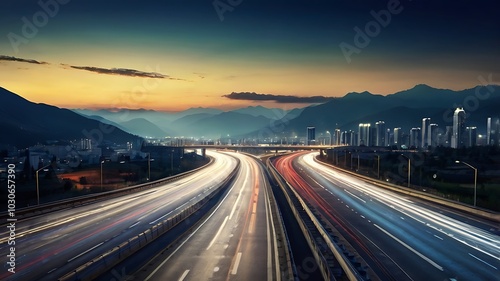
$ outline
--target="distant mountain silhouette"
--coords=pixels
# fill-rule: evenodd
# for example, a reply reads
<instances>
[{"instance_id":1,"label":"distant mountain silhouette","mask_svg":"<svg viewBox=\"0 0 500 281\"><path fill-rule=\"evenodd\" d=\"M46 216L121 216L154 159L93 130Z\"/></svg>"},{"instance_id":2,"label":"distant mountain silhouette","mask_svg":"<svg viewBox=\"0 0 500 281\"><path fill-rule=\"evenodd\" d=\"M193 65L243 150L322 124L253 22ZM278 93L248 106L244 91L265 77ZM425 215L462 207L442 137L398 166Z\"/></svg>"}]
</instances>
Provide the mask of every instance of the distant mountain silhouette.
<instances>
[{"instance_id":1,"label":"distant mountain silhouette","mask_svg":"<svg viewBox=\"0 0 500 281\"><path fill-rule=\"evenodd\" d=\"M474 88L457 91L446 89L437 89L421 83L412 88L384 96L367 92L351 92L340 98L336 98L326 103L288 111L260 106L251 106L226 112L218 109L197 107L180 112L161 112L150 110L101 110L97 111L85 110L75 110L84 115L98 115L126 128L123 123L138 118L145 119L151 123L142 121L142 125L137 125L135 129L128 128L127 131L148 135L159 134L163 131L168 135L176 136L205 137L217 138L229 135L236 137L258 136L262 132L277 134L284 133L298 135L304 135L306 126L315 126L318 133L332 131L336 128L343 130L358 130L358 123L373 123L382 120L386 122L386 128L400 127L404 130L421 126L422 118L430 117L432 123L436 123L443 129L452 123L451 115L456 106L464 106L467 114L467 126L477 126L480 131L484 129L486 118L490 116L494 117L500 115L500 86L479 86Z\"/></svg>"},{"instance_id":2,"label":"distant mountain silhouette","mask_svg":"<svg viewBox=\"0 0 500 281\"><path fill-rule=\"evenodd\" d=\"M262 116L266 118L274 120L278 120L282 118L288 114L291 110L285 110L277 108L268 108L261 106L249 106L249 107L237 109L231 111L233 112L250 115L255 117Z\"/></svg>"},{"instance_id":3,"label":"distant mountain silhouette","mask_svg":"<svg viewBox=\"0 0 500 281\"><path fill-rule=\"evenodd\" d=\"M186 110L178 112L171 114L173 115L175 119L174 120L190 115L199 114L206 114L215 115L221 113L225 111L219 109L209 108L198 107L196 108L190 108Z\"/></svg>"},{"instance_id":4,"label":"distant mountain silhouette","mask_svg":"<svg viewBox=\"0 0 500 281\"><path fill-rule=\"evenodd\" d=\"M187 115L173 121L170 125L170 126L176 130L179 134L184 135L192 136L195 131L196 133L197 129L197 122L211 117L216 115L218 114L206 113L194 113L196 114Z\"/></svg>"},{"instance_id":5,"label":"distant mountain silhouette","mask_svg":"<svg viewBox=\"0 0 500 281\"><path fill-rule=\"evenodd\" d=\"M170 135L161 129L153 123L143 118L136 118L131 120L120 123L121 126L128 132L137 135L147 137L151 137L160 138L165 137Z\"/></svg>"},{"instance_id":6,"label":"distant mountain silhouette","mask_svg":"<svg viewBox=\"0 0 500 281\"><path fill-rule=\"evenodd\" d=\"M214 138L225 137L229 134L231 136L248 134L248 133L269 125L270 119L260 116L255 117L250 115L233 112L224 112L217 115L204 119L200 120L193 125L193 129L196 130L193 134L199 136L204 136L207 138Z\"/></svg>"},{"instance_id":7,"label":"distant mountain silhouette","mask_svg":"<svg viewBox=\"0 0 500 281\"><path fill-rule=\"evenodd\" d=\"M303 109L295 109L291 111L286 111L279 109L268 109L261 106L256 107L249 107L232 111L225 112L219 109L205 108L191 108L181 112L170 113L165 112L138 110L126 110L124 109L116 111L100 110L95 111L82 109L75 109L75 112L93 118L97 115L108 120L108 123L118 124L126 131L143 136L194 136L198 137L203 136L214 138L218 138L222 135L233 135L249 133L253 130L269 124L270 120L282 118L290 114L287 118L297 117ZM142 119L141 124L137 123L138 119ZM133 119L136 122L130 123Z\"/></svg>"},{"instance_id":8,"label":"distant mountain silhouette","mask_svg":"<svg viewBox=\"0 0 500 281\"><path fill-rule=\"evenodd\" d=\"M0 88L0 132L0 143L13 145L22 148L39 143L44 143L50 140L72 140L84 138L93 138L99 141L108 141L117 143L134 142L141 140L140 138L125 132L118 128L84 117L69 110L56 107L44 104L37 104L29 101L3 88Z\"/></svg>"},{"instance_id":9,"label":"distant mountain silhouette","mask_svg":"<svg viewBox=\"0 0 500 281\"><path fill-rule=\"evenodd\" d=\"M422 118L430 117L432 122L443 128L452 124L452 112L457 107L464 106L467 114L467 126L477 126L480 130L485 130L486 118L500 115L500 85L483 86L457 91L446 89L438 89L422 84L409 89L385 96L372 94L368 92L356 93L349 93L342 97L317 106L305 108L300 116L290 121L284 130L289 132L293 131L304 132L307 126L315 126L317 131L332 130L337 127L343 130L357 130L358 123L370 123L374 126L376 121L383 120L386 124L386 128L400 127L404 130L408 130L413 127L421 127Z\"/></svg>"}]
</instances>

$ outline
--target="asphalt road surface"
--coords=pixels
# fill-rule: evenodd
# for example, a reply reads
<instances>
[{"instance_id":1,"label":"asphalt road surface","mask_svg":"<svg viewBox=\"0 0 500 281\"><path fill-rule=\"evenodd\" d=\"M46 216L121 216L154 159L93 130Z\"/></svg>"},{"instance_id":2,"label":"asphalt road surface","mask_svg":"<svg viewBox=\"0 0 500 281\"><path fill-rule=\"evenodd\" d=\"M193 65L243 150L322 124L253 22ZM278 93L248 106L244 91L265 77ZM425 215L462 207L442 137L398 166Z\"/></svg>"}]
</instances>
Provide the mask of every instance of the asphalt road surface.
<instances>
[{"instance_id":1,"label":"asphalt road surface","mask_svg":"<svg viewBox=\"0 0 500 281\"><path fill-rule=\"evenodd\" d=\"M268 182L261 164L255 159L243 154L231 153L231 155L240 159L241 163L239 174L226 195L212 212L208 214L207 218L182 241L168 252L150 262L147 270L142 270L138 275L134 276L134 280L277 280L280 271L277 261L277 245L275 239L273 222L270 215L268 195L266 186Z\"/></svg>"},{"instance_id":2,"label":"asphalt road surface","mask_svg":"<svg viewBox=\"0 0 500 281\"><path fill-rule=\"evenodd\" d=\"M499 225L432 203L388 191L344 173L332 169L316 161L315 157L316 153L301 153L279 158L275 163L279 171L296 190L319 210L346 238L383 280L454 280L500 280L500 248Z\"/></svg>"},{"instance_id":3,"label":"asphalt road surface","mask_svg":"<svg viewBox=\"0 0 500 281\"><path fill-rule=\"evenodd\" d=\"M183 208L196 202L217 188L224 179L233 171L237 164L236 159L225 154L214 152L206 152L216 159L212 164L196 173L166 184L136 193L75 208L67 209L23 220L16 223L16 235L15 246L16 263L14 275L6 270L10 267L3 261L3 270L0 274L0 280L54 280L63 275L134 236L144 231L160 221L181 212ZM6 242L9 234L5 227L0 235L0 250L5 261L10 247ZM238 251L245 251L243 247Z\"/></svg>"}]
</instances>

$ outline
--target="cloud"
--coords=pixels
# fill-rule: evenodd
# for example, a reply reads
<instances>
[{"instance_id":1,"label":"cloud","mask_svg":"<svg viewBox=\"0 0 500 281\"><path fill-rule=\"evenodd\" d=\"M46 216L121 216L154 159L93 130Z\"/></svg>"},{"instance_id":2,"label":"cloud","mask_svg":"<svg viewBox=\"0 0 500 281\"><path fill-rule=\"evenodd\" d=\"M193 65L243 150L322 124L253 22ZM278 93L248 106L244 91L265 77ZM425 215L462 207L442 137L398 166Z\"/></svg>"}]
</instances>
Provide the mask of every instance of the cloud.
<instances>
[{"instance_id":1,"label":"cloud","mask_svg":"<svg viewBox=\"0 0 500 281\"><path fill-rule=\"evenodd\" d=\"M284 95L260 94L252 92L241 92L237 93L233 91L231 94L222 96L230 99L237 100L262 101L274 101L278 103L323 103L335 99L332 97L318 96L302 97L300 96Z\"/></svg>"},{"instance_id":2,"label":"cloud","mask_svg":"<svg viewBox=\"0 0 500 281\"><path fill-rule=\"evenodd\" d=\"M170 79L170 76L155 72L145 72L137 70L132 69L120 68L111 68L111 69L95 67L85 66L74 66L70 65L70 67L76 69L89 71L101 74L119 75L126 76L136 77L157 78L162 79L166 78ZM172 79L179 80L183 80L181 79L174 78Z\"/></svg>"},{"instance_id":3,"label":"cloud","mask_svg":"<svg viewBox=\"0 0 500 281\"><path fill-rule=\"evenodd\" d=\"M26 59L14 57L10 56L0 55L0 61L2 60L4 61L8 61L21 62L35 64L47 64L47 62L41 62L36 60L30 59Z\"/></svg>"}]
</instances>

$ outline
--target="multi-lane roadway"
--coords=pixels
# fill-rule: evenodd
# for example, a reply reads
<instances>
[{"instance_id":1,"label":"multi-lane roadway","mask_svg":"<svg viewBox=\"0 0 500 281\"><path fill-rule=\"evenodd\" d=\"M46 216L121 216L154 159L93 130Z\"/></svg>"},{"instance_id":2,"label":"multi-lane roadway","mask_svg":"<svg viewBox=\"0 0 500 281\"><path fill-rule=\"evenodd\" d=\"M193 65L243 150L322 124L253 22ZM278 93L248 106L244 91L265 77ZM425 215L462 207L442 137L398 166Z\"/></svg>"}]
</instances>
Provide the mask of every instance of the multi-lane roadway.
<instances>
[{"instance_id":1,"label":"multi-lane roadway","mask_svg":"<svg viewBox=\"0 0 500 281\"><path fill-rule=\"evenodd\" d=\"M276 167L289 183L327 219L340 231L382 280L500 280L500 248L499 225L464 214L445 207L391 192L321 164L315 160L316 153L300 153L278 158L275 162Z\"/></svg>"},{"instance_id":2,"label":"multi-lane roadway","mask_svg":"<svg viewBox=\"0 0 500 281\"><path fill-rule=\"evenodd\" d=\"M137 280L279 280L281 274L277 259L277 246L274 223L270 214L270 202L268 198L268 183L263 167L256 159L242 154L230 153L240 160L240 169L236 179L228 192L214 210L185 238L177 245L161 256L149 262L147 268L140 271L133 279Z\"/></svg>"},{"instance_id":3,"label":"multi-lane roadway","mask_svg":"<svg viewBox=\"0 0 500 281\"><path fill-rule=\"evenodd\" d=\"M54 280L132 237L144 231L153 225L178 213L184 208L199 201L217 188L237 166L237 158L221 153L211 152L210 154L215 160L212 164L196 173L172 182L140 192L79 207L59 211L18 221L16 225L16 261L15 274L9 273L5 262L4 269L0 274L0 280ZM227 226L234 226L232 222L240 223L240 214L245 213L248 217L246 230L253 230L244 235L262 235L260 228L267 222L258 216L262 214L242 211L238 207L227 221ZM244 192L239 201L248 201L248 190L263 193L263 188L252 178L247 181L253 186L249 189L246 184L244 189L238 187L232 188ZM241 256L238 262L245 263L248 258L242 254L249 253L252 245L244 241L235 250L235 257ZM0 234L0 253L6 253L11 246L7 245L8 230L4 228ZM264 198L262 194L254 196L259 204L263 204ZM219 240L215 240L209 249L218 247ZM249 175L257 177L257 172L247 170ZM222 238L227 229L222 229L218 238ZM242 266L238 274L245 273Z\"/></svg>"}]
</instances>

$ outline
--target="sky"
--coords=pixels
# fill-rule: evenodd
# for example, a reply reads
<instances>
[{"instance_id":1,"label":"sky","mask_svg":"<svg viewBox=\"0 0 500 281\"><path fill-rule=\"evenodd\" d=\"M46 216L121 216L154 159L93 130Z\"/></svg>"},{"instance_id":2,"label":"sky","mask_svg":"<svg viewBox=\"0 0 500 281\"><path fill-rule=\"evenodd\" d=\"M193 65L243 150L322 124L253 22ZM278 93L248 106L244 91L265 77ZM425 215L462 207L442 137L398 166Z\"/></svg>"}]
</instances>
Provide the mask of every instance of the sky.
<instances>
[{"instance_id":1,"label":"sky","mask_svg":"<svg viewBox=\"0 0 500 281\"><path fill-rule=\"evenodd\" d=\"M492 77L493 82L500 81L500 19L495 1L463 1L391 0L387 1L251 0L166 0L162 1L32 0L2 0L0 4L0 86L18 94L31 101L67 108L142 108L166 111L179 111L194 107L211 107L225 110L255 105L288 109L343 96L347 93L367 91L384 95L411 88L418 84L427 84L434 87L460 90L481 84L479 77Z\"/></svg>"}]
</instances>

